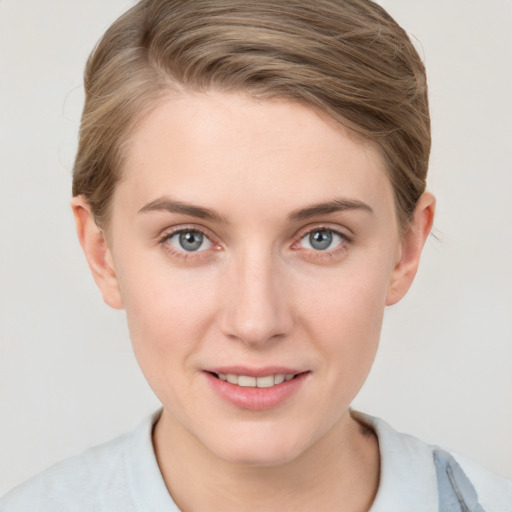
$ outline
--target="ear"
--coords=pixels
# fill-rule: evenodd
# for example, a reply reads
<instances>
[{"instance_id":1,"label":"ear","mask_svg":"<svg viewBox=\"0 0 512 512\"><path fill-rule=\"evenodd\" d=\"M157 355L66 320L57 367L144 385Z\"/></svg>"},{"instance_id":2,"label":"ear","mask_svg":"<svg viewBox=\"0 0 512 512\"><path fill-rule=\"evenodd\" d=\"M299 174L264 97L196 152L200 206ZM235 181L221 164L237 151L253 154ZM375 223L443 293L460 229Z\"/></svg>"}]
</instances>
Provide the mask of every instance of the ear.
<instances>
[{"instance_id":1,"label":"ear","mask_svg":"<svg viewBox=\"0 0 512 512\"><path fill-rule=\"evenodd\" d=\"M77 196L72 199L71 204L74 216L78 238L85 255L94 279L99 288L105 302L110 306L117 309L122 309L123 305L118 282L110 249L104 233L97 224L91 208L84 196Z\"/></svg>"},{"instance_id":2,"label":"ear","mask_svg":"<svg viewBox=\"0 0 512 512\"><path fill-rule=\"evenodd\" d=\"M412 218L409 223L406 232L404 233L400 242L400 249L398 261L393 271L386 299L386 305L391 305L396 303L403 298L411 285L418 269L421 253L426 240L431 230L433 222L435 210L435 197L426 191L419 199Z\"/></svg>"}]
</instances>

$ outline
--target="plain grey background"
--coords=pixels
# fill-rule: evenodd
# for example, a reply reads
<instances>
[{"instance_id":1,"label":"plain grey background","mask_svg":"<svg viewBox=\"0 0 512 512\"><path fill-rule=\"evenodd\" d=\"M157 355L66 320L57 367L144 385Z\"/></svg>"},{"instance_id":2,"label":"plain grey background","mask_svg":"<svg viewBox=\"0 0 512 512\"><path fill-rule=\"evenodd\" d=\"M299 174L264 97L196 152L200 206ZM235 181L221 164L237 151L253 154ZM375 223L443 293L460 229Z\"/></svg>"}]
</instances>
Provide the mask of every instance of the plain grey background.
<instances>
[{"instance_id":1,"label":"plain grey background","mask_svg":"<svg viewBox=\"0 0 512 512\"><path fill-rule=\"evenodd\" d=\"M133 359L123 313L104 306L87 268L76 238L69 205L72 165L83 98L81 78L84 61L100 35L116 17L134 3L127 0L0 0L0 494L53 462L133 428L147 414L159 406ZM382 417L399 429L473 457L497 472L512 477L512 160L512 2L508 0L381 0L381 4L410 32L428 68L434 140L428 187L438 198L436 232L441 241L429 240L417 280L406 299L387 311L380 350L373 371L353 406Z\"/></svg>"}]
</instances>

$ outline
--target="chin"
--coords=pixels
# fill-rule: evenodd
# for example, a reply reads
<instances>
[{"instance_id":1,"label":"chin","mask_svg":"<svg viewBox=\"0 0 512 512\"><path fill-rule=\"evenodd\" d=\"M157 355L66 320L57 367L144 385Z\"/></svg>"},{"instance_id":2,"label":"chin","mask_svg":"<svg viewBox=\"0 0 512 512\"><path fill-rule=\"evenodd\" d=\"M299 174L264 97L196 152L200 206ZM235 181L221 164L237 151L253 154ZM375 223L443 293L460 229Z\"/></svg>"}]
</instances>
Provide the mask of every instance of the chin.
<instances>
[{"instance_id":1,"label":"chin","mask_svg":"<svg viewBox=\"0 0 512 512\"><path fill-rule=\"evenodd\" d=\"M299 447L295 447L288 449L281 446L277 447L268 445L254 450L254 446L226 447L225 451L222 447L215 455L226 462L230 464L241 466L262 467L272 467L284 465L291 462L299 457L304 452Z\"/></svg>"},{"instance_id":2,"label":"chin","mask_svg":"<svg viewBox=\"0 0 512 512\"><path fill-rule=\"evenodd\" d=\"M283 465L294 460L307 450L309 443L299 435L299 432L292 432L288 429L283 430L273 425L261 425L244 426L240 428L231 428L229 433L221 433L222 435L211 437L212 431L207 439L202 440L203 444L218 458L232 464L245 466L266 467Z\"/></svg>"}]
</instances>

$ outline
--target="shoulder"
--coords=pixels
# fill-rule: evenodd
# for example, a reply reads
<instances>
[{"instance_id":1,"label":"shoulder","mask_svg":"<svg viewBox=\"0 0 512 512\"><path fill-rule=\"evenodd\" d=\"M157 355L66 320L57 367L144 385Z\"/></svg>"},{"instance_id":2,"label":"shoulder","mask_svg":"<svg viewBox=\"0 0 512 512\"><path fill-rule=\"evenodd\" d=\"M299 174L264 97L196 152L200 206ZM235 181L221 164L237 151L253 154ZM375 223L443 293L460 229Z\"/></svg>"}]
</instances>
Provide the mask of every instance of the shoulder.
<instances>
[{"instance_id":1,"label":"shoulder","mask_svg":"<svg viewBox=\"0 0 512 512\"><path fill-rule=\"evenodd\" d=\"M122 485L124 456L128 436L123 436L119 438L88 450L83 453L60 462L39 474L11 491L0 500L0 511L5 512L26 510L37 511L51 510L56 512L67 510L96 510L95 503L99 496L105 496L111 490Z\"/></svg>"},{"instance_id":2,"label":"shoulder","mask_svg":"<svg viewBox=\"0 0 512 512\"><path fill-rule=\"evenodd\" d=\"M419 512L443 509L440 503L458 499L461 492L469 502L479 504L481 508L473 508L487 512L512 512L512 481L497 475L471 460L438 447L428 444L413 436L395 431L390 425L378 418L352 411L353 418L370 426L378 436L381 461L381 481L372 512L377 512L390 510L399 511L415 510ZM447 510L452 510L448 504Z\"/></svg>"},{"instance_id":3,"label":"shoulder","mask_svg":"<svg viewBox=\"0 0 512 512\"><path fill-rule=\"evenodd\" d=\"M503 477L492 472L478 463L464 456L454 453L453 455L470 481L474 486L483 509L490 512L497 511L512 512L512 480Z\"/></svg>"},{"instance_id":4,"label":"shoulder","mask_svg":"<svg viewBox=\"0 0 512 512\"><path fill-rule=\"evenodd\" d=\"M151 438L151 430L157 414L146 420L133 432L88 450L79 455L67 459L42 472L25 483L15 488L0 499L0 512L16 512L26 511L37 512L112 511L117 510L125 512L140 510L137 503L147 497L139 495L145 491L154 495L147 503L158 498L166 500L170 499L161 478L152 447ZM154 510L150 507L145 510ZM139 472L145 476L140 477Z\"/></svg>"}]
</instances>

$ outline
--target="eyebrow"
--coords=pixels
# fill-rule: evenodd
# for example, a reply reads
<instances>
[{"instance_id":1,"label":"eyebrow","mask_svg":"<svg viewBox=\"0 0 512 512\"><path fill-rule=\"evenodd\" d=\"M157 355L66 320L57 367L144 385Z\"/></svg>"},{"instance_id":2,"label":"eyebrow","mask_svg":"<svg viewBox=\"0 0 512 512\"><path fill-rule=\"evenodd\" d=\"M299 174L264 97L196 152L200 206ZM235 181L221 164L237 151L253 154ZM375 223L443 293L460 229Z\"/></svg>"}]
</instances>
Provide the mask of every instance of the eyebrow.
<instances>
[{"instance_id":1,"label":"eyebrow","mask_svg":"<svg viewBox=\"0 0 512 512\"><path fill-rule=\"evenodd\" d=\"M365 211L371 214L375 214L373 210L368 204L358 200L344 199L335 199L327 202L315 204L292 212L289 216L289 221L302 221L318 215L322 215L349 210L358 210Z\"/></svg>"},{"instance_id":2,"label":"eyebrow","mask_svg":"<svg viewBox=\"0 0 512 512\"><path fill-rule=\"evenodd\" d=\"M148 203L141 208L138 213L144 213L156 211L160 211L183 214L214 222L225 223L227 222L225 218L209 208L201 207L179 201L173 200L167 197L162 197Z\"/></svg>"},{"instance_id":3,"label":"eyebrow","mask_svg":"<svg viewBox=\"0 0 512 512\"><path fill-rule=\"evenodd\" d=\"M212 209L201 207L172 199L168 197L162 197L148 203L141 208L138 213L144 213L156 211L160 211L183 214L214 222L223 223L227 223L227 220ZM316 204L296 210L289 214L288 219L293 222L302 221L318 215L322 215L349 210L359 210L374 214L373 209L367 204L359 200L341 199L335 199L330 201Z\"/></svg>"}]
</instances>

